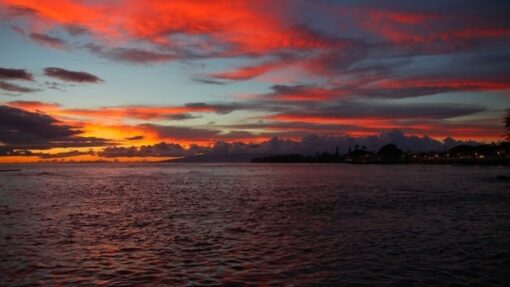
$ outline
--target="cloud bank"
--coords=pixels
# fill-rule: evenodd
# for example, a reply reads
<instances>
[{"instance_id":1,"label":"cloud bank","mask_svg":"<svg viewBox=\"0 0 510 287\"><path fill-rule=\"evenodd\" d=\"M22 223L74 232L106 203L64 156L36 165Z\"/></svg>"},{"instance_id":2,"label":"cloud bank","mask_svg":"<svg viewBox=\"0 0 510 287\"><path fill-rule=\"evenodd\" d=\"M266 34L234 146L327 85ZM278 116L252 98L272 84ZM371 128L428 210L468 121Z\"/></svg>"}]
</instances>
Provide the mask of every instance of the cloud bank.
<instances>
[{"instance_id":1,"label":"cloud bank","mask_svg":"<svg viewBox=\"0 0 510 287\"><path fill-rule=\"evenodd\" d=\"M75 147L93 147L111 145L113 143L105 139L93 137L89 137L79 136L82 132L79 128L64 124L53 118L44 114L33 112L29 112L19 109L7 106L0 106L0 143L6 156L9 151L20 150L62 148Z\"/></svg>"},{"instance_id":2,"label":"cloud bank","mask_svg":"<svg viewBox=\"0 0 510 287\"><path fill-rule=\"evenodd\" d=\"M56 78L63 81L83 83L95 83L104 82L100 78L96 76L86 72L80 71L72 71L63 69L61 68L49 67L44 69L44 73L46 76Z\"/></svg>"}]
</instances>

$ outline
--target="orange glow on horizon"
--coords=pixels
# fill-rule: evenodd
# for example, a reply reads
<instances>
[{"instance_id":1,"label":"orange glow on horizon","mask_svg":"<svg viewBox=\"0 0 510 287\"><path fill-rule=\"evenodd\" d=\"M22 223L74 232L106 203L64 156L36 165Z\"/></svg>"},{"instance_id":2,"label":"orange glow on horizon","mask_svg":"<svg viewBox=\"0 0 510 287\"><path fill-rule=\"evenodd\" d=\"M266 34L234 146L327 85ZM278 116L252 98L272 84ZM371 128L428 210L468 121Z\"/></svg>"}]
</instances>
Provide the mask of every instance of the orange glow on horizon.
<instances>
[{"instance_id":1,"label":"orange glow on horizon","mask_svg":"<svg viewBox=\"0 0 510 287\"><path fill-rule=\"evenodd\" d=\"M62 158L48 159L42 159L36 156L6 156L0 157L0 164L7 164L30 163L92 163L96 162L115 163L131 163L154 162L158 162L175 159L178 159L178 157L122 157L108 158L92 155L81 155L79 156L75 156Z\"/></svg>"}]
</instances>

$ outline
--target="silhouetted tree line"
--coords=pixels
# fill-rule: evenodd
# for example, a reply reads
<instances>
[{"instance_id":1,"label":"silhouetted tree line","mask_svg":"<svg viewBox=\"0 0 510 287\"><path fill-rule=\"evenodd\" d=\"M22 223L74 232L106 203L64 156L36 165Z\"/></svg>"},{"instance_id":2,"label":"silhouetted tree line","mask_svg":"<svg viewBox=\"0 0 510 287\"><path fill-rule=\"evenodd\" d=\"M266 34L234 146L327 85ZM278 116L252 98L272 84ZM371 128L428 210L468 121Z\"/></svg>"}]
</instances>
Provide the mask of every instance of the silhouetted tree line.
<instances>
[{"instance_id":1,"label":"silhouetted tree line","mask_svg":"<svg viewBox=\"0 0 510 287\"><path fill-rule=\"evenodd\" d=\"M342 163L365 164L406 164L419 163L442 164L478 164L482 165L489 164L510 164L510 141L498 144L485 144L476 146L464 145L459 145L450 149L439 152L428 152L420 153L404 152L396 145L392 143L383 146L376 152L370 151L364 146L355 146L352 150L351 147L346 155L340 155L337 148L335 153L324 152L313 155L287 154L281 155L272 155L265 157L254 158L251 162L262 163Z\"/></svg>"}]
</instances>

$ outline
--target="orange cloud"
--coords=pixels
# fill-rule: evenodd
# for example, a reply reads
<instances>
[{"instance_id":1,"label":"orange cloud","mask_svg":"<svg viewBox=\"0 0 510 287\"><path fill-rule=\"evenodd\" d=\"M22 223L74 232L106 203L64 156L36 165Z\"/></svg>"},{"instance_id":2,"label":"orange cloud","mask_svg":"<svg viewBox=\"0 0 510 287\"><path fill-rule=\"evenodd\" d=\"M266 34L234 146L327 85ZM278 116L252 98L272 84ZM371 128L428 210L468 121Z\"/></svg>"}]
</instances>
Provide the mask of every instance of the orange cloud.
<instances>
[{"instance_id":1,"label":"orange cloud","mask_svg":"<svg viewBox=\"0 0 510 287\"><path fill-rule=\"evenodd\" d=\"M8 103L8 105L14 107L33 112L40 111L48 112L55 111L60 109L60 105L56 103L46 103L35 101L12 101Z\"/></svg>"},{"instance_id":2,"label":"orange cloud","mask_svg":"<svg viewBox=\"0 0 510 287\"><path fill-rule=\"evenodd\" d=\"M53 103L47 103L32 101L15 101L7 103L10 106L34 112L38 111L46 113L56 117L72 119L93 119L102 121L109 120L117 121L127 119L152 120L164 120L173 115L178 115L191 112L217 112L216 106L204 105L174 106L131 106L105 107L94 109L86 109L64 108L57 104Z\"/></svg>"},{"instance_id":3,"label":"orange cloud","mask_svg":"<svg viewBox=\"0 0 510 287\"><path fill-rule=\"evenodd\" d=\"M96 109L66 109L59 112L60 115L64 115L74 117L113 119L121 120L124 119L157 120L163 120L168 119L169 116L176 115L188 112L214 112L215 110L211 107L207 106L201 107L189 107L169 106L165 107L137 106L125 106L121 107L108 107Z\"/></svg>"}]
</instances>

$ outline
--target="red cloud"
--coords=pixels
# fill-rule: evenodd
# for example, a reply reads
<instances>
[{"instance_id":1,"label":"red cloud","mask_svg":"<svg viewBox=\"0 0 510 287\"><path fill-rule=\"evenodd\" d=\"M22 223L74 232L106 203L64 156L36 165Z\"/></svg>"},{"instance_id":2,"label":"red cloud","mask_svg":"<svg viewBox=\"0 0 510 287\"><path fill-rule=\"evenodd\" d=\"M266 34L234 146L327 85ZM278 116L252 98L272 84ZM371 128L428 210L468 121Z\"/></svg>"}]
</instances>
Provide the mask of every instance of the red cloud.
<instances>
[{"instance_id":1,"label":"red cloud","mask_svg":"<svg viewBox=\"0 0 510 287\"><path fill-rule=\"evenodd\" d=\"M138 63L159 63L182 59L218 58L244 56L251 59L265 54L277 60L209 74L211 84L254 79L263 74L290 66L306 69L313 76L321 77L323 86L313 85L308 78L295 83L307 83L293 87L282 85L246 105L261 105L259 111L289 110L297 106L308 104L310 110L333 104L345 96L374 97L403 97L422 96L452 91L510 90L510 79L497 77L504 72L497 70L489 75L470 68L470 78L443 77L435 75L424 78L404 78L396 63L399 58L410 58L429 53L433 48L454 50L461 46L475 45L489 38L492 42L510 38L510 29L500 22L489 19L475 19L463 15L378 9L363 7L342 15L346 17L345 27L330 27L326 12L323 19L301 10L299 17L294 9L289 9L288 2L252 1L165 1L161 0L145 1L0 0L1 5L25 10L24 17L34 22L26 26L33 28L24 34L41 43L56 47L67 43L47 35L61 35L47 32L56 27L67 29L67 36L84 33L97 39L80 47L107 58ZM301 126L296 123L327 124L352 126L352 133L399 127L408 131L435 134L450 132L454 135L469 136L494 135L496 130L485 131L477 125L448 125L443 118L428 118L429 122L417 122L418 117L409 114L401 117L394 117L372 114L358 117L342 115L306 114L280 114L266 118L279 123L289 123L286 129L313 132L314 128ZM129 119L148 121L193 118L187 113L227 113L239 107L199 104L180 106L124 106L93 109L69 109L50 104L31 102L11 102L9 105L32 111L46 111L59 119L88 120L92 122ZM52 70L47 74L74 81L98 82L99 78L89 74L60 70ZM35 90L0 81L0 88L9 92L29 92ZM4 70L4 79L32 79L31 75ZM420 74L419 62L409 59L409 64L416 74ZM192 130L166 129L167 132L196 132ZM305 23L308 17L317 20L300 26L295 23ZM325 33L313 32L312 25ZM69 27L80 27L71 33ZM480 50L468 51L480 55Z\"/></svg>"},{"instance_id":2,"label":"red cloud","mask_svg":"<svg viewBox=\"0 0 510 287\"><path fill-rule=\"evenodd\" d=\"M409 79L387 80L383 80L377 83L376 86L381 88L390 89L417 88L436 88L448 90L479 91L477 90L503 90L510 89L510 79L496 79L492 80L476 79L451 79L446 78L442 79Z\"/></svg>"},{"instance_id":3,"label":"red cloud","mask_svg":"<svg viewBox=\"0 0 510 287\"><path fill-rule=\"evenodd\" d=\"M476 18L466 19L467 16L432 13L391 10L381 10L369 8L355 8L353 13L356 20L363 28L387 39L396 44L429 44L434 45L440 43L457 43L452 46L467 45L459 41L488 38L510 38L510 28L505 27L498 23L492 23L490 19Z\"/></svg>"},{"instance_id":4,"label":"red cloud","mask_svg":"<svg viewBox=\"0 0 510 287\"><path fill-rule=\"evenodd\" d=\"M211 77L219 79L234 80L248 80L256 77L269 71L280 67L286 64L279 62L270 62L272 63L267 63L254 66L247 66L239 68L235 70L222 72L218 72L210 74Z\"/></svg>"},{"instance_id":5,"label":"red cloud","mask_svg":"<svg viewBox=\"0 0 510 287\"><path fill-rule=\"evenodd\" d=\"M372 134L376 131L392 129L398 129L413 135L428 135L435 138L440 138L453 137L461 139L469 139L484 140L491 139L496 140L501 138L502 129L493 125L477 124L459 124L442 121L425 121L393 118L377 117L349 118L337 117L326 117L318 115L299 115L281 114L267 117L267 119L277 122L290 123L284 130L304 130L310 133L316 133L320 130L321 126L328 125L338 125L347 127L346 133L353 135L363 135ZM299 129L300 125L307 123L306 129ZM315 124L318 128L314 128L308 124ZM278 131L283 129L276 128ZM290 125L292 122L295 126Z\"/></svg>"},{"instance_id":6,"label":"red cloud","mask_svg":"<svg viewBox=\"0 0 510 287\"><path fill-rule=\"evenodd\" d=\"M356 13L366 15L366 18L379 23L390 23L406 25L413 25L422 24L428 21L439 19L441 17L439 14L431 13L417 12L403 11L381 10L366 8L357 10Z\"/></svg>"},{"instance_id":7,"label":"red cloud","mask_svg":"<svg viewBox=\"0 0 510 287\"><path fill-rule=\"evenodd\" d=\"M129 38L144 39L160 45L177 45L183 43L176 43L177 39L169 39L170 35L186 34L199 36L206 35L209 39L194 47L208 50L207 43L215 41L229 49L229 53L262 53L289 48L305 49L322 47L331 45L328 40L307 30L288 26L278 17L277 12L286 8L286 4L270 5L270 1L211 1L206 3L199 1L137 1L133 0L125 1L87 3L68 0L57 1L41 0L1 0L5 5L18 7L35 11L38 17L33 21L43 21L47 24L67 26L71 25L83 27L95 34L98 38L122 41ZM273 7L270 12L266 7Z\"/></svg>"},{"instance_id":8,"label":"red cloud","mask_svg":"<svg viewBox=\"0 0 510 287\"><path fill-rule=\"evenodd\" d=\"M319 102L329 100L335 97L342 96L342 92L311 86L313 87L297 86L286 86L278 85L272 87L275 91L271 96L272 100L288 101L288 102L311 101L317 101Z\"/></svg>"}]
</instances>

